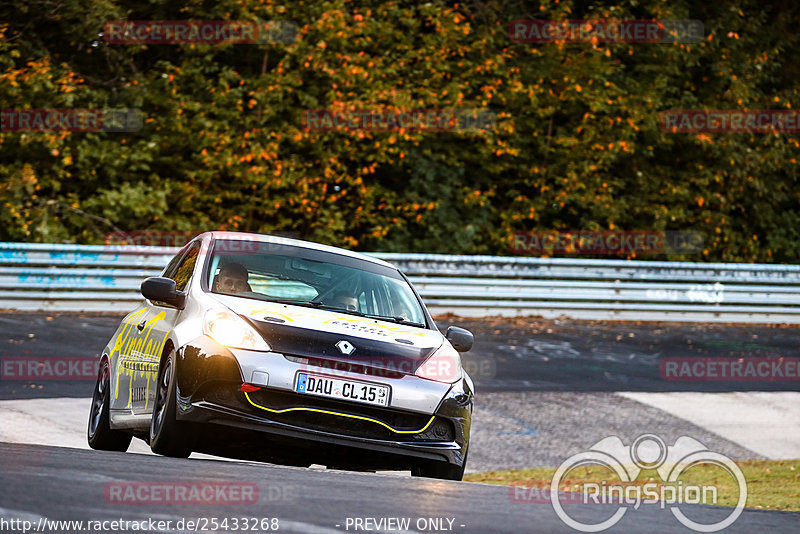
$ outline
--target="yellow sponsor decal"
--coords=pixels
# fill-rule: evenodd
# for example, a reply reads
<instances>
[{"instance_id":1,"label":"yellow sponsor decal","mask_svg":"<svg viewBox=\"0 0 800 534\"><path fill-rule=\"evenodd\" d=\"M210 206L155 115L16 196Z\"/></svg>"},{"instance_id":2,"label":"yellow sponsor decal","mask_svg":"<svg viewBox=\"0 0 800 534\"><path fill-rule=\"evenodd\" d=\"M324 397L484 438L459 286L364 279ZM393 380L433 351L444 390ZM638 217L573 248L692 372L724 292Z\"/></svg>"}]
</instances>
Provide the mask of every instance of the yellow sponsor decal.
<instances>
[{"instance_id":1,"label":"yellow sponsor decal","mask_svg":"<svg viewBox=\"0 0 800 534\"><path fill-rule=\"evenodd\" d=\"M133 394L133 383L136 377L145 377L148 391L152 375L157 372L160 352L164 345L169 332L159 341L150 338L154 327L159 321L165 318L166 313L162 311L147 321L142 330L147 329L144 335L133 333L133 327L146 311L145 307L129 315L124 321L124 327L116 339L109 357L119 352L118 374L128 377L128 407L132 406ZM119 378L115 385L115 399L119 397ZM145 395L145 408L150 397Z\"/></svg>"},{"instance_id":2,"label":"yellow sponsor decal","mask_svg":"<svg viewBox=\"0 0 800 534\"><path fill-rule=\"evenodd\" d=\"M109 359L117 352L121 353L122 348L130 335L134 322L146 311L146 307L133 312L125 319L123 324L125 325L120 333L115 340L113 348L109 355Z\"/></svg>"}]
</instances>

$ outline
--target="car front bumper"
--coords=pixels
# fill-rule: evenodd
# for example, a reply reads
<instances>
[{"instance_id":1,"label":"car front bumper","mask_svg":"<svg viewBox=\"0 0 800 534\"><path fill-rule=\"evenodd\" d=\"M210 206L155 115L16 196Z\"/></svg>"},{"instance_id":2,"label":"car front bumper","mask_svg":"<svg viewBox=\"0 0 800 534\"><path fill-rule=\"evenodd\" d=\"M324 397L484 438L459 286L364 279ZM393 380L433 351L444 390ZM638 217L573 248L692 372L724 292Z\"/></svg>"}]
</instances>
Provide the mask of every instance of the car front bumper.
<instances>
[{"instance_id":1,"label":"car front bumper","mask_svg":"<svg viewBox=\"0 0 800 534\"><path fill-rule=\"evenodd\" d=\"M296 373L314 370L274 353L257 353L224 347L204 336L179 349L177 419L192 424L196 431L195 450L213 450L241 444L240 457L261 456L267 459L304 458L313 463L346 467L405 469L426 461L442 461L459 466L463 465L469 441L473 394L466 378L450 385L407 376L379 380L393 387L390 406L383 408L295 393L293 388ZM245 394L239 389L247 376L251 381L255 373L269 374L269 385L256 384L262 389ZM357 380L374 379L357 373L337 372L337 376ZM226 430L208 432L209 425Z\"/></svg>"}]
</instances>

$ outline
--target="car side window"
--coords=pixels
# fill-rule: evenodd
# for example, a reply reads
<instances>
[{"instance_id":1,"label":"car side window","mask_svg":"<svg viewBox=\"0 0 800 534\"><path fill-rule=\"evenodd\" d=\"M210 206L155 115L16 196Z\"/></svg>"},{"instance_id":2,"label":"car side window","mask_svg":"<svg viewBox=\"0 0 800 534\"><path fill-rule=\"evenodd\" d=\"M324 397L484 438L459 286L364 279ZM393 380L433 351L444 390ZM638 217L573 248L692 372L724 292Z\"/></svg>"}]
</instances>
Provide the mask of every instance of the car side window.
<instances>
[{"instance_id":1,"label":"car side window","mask_svg":"<svg viewBox=\"0 0 800 534\"><path fill-rule=\"evenodd\" d=\"M163 276L175 280L177 291L184 291L188 284L194 270L200 249L200 243L195 241L185 253L178 263L174 273L170 273L169 267Z\"/></svg>"},{"instance_id":2,"label":"car side window","mask_svg":"<svg viewBox=\"0 0 800 534\"><path fill-rule=\"evenodd\" d=\"M181 251L172 258L167 267L162 275L163 277L170 278L174 279L175 272L180 264L181 260L184 256L184 251Z\"/></svg>"}]
</instances>

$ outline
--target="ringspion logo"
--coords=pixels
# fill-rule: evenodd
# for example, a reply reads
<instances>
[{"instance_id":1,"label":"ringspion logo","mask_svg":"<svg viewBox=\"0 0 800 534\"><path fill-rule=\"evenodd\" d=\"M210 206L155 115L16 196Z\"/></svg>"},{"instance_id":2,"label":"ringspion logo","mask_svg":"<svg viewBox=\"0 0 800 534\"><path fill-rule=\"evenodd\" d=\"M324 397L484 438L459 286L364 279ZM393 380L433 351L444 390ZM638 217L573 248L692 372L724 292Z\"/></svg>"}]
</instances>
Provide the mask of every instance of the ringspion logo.
<instances>
[{"instance_id":1,"label":"ringspion logo","mask_svg":"<svg viewBox=\"0 0 800 534\"><path fill-rule=\"evenodd\" d=\"M625 446L619 437L611 436L597 442L586 451L573 455L561 464L552 478L549 494L552 506L561 520L573 529L583 532L599 532L615 526L629 510L637 510L643 504L658 504L662 510L668 506L673 516L683 525L698 532L715 532L728 527L738 518L744 508L747 498L747 487L745 477L736 463L724 455L710 451L700 442L690 437L680 436L672 446L667 446L661 438L652 434L643 434L636 438L630 446ZM701 523L688 518L680 508L680 504L717 504L718 488L713 485L686 484L681 479L681 475L693 466L711 464L726 472L736 483L738 491L737 504L728 516L716 523ZM619 483L604 483L588 482L579 484L579 491L570 493L568 502L562 502L563 492L559 493L559 488L570 472L578 466L598 465L607 469L616 475ZM562 505L575 503L575 492L580 496L579 501L583 503L619 505L617 509L608 519L595 523L583 522L569 515ZM641 484L633 484L643 470L655 470L661 479L661 483L652 481Z\"/></svg>"}]
</instances>

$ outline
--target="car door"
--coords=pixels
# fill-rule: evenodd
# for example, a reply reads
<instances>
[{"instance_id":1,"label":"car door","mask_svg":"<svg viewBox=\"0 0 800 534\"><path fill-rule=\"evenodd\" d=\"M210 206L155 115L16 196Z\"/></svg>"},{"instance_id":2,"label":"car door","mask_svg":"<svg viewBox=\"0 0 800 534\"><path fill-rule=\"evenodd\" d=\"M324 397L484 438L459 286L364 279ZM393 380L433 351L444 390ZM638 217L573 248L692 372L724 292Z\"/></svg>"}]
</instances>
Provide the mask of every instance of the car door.
<instances>
[{"instance_id":1,"label":"car door","mask_svg":"<svg viewBox=\"0 0 800 534\"><path fill-rule=\"evenodd\" d=\"M181 311L172 306L162 302L147 301L148 311L147 319L144 325L141 357L143 373L137 376L135 387L139 395L134 405L134 413L150 413L155 399L157 375L162 353L168 336L180 318ZM176 282L176 290L185 291L194 273L201 248L201 241L194 241L187 246L177 262L165 271L162 276L172 279Z\"/></svg>"},{"instance_id":2,"label":"car door","mask_svg":"<svg viewBox=\"0 0 800 534\"><path fill-rule=\"evenodd\" d=\"M127 400L126 407L134 413L142 413L148 403L147 394L149 383L155 379L153 375L153 367L157 367L158 362L153 363L154 358L153 353L159 349L154 346L158 340L153 337L153 330L154 324L160 321L151 302L145 299L145 306L133 319L128 327L130 340L126 345L126 349L120 365L120 393L125 396ZM171 273L175 273L185 254L185 248L177 253L170 262L162 275L167 276Z\"/></svg>"},{"instance_id":3,"label":"car door","mask_svg":"<svg viewBox=\"0 0 800 534\"><path fill-rule=\"evenodd\" d=\"M128 314L123 320L109 357L113 362L116 356L116 364L115 368L116 376L112 405L114 409L125 410L131 410L135 396L134 385L138 369L137 358L139 342L142 338L142 331L150 311L147 306L143 306Z\"/></svg>"}]
</instances>

